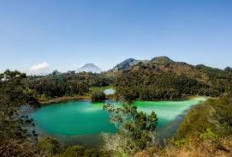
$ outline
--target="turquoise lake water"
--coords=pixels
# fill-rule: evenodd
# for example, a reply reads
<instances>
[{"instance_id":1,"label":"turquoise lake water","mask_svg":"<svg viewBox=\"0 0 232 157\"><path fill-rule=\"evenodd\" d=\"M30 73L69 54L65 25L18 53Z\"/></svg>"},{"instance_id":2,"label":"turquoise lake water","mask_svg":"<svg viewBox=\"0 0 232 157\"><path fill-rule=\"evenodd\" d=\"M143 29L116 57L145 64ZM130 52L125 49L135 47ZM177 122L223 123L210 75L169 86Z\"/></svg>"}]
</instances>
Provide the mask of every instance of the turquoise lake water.
<instances>
[{"instance_id":1,"label":"turquoise lake water","mask_svg":"<svg viewBox=\"0 0 232 157\"><path fill-rule=\"evenodd\" d=\"M113 133L117 131L114 125L110 122L110 118L109 113L105 110L103 108L104 103L95 103L88 101L68 101L70 102L58 103L49 105L42 107L30 115L34 119L37 129L44 134L56 136L66 136L64 137L73 136L86 136L99 134L103 132ZM143 111L149 113L155 111L159 119L158 122L158 128L161 129L163 128L177 119L177 117L184 114L186 110L192 106L197 104L206 99L202 97L184 101L136 101L135 104L138 108L139 111ZM119 103L115 103L116 105Z\"/></svg>"}]
</instances>

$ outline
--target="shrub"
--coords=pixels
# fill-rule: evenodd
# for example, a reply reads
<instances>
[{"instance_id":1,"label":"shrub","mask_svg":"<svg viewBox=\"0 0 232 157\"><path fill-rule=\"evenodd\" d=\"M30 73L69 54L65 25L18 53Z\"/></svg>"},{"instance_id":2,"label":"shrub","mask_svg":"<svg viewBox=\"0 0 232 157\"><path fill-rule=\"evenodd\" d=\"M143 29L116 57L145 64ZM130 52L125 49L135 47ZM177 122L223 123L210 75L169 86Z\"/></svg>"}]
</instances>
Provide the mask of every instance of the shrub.
<instances>
[{"instance_id":1,"label":"shrub","mask_svg":"<svg viewBox=\"0 0 232 157\"><path fill-rule=\"evenodd\" d=\"M106 99L106 95L102 92L94 92L93 94L92 92L91 99L93 101L104 101Z\"/></svg>"},{"instance_id":2,"label":"shrub","mask_svg":"<svg viewBox=\"0 0 232 157\"><path fill-rule=\"evenodd\" d=\"M210 99L204 103L205 104L195 106L194 108L190 110L185 119L182 123L175 137L176 140L185 139L194 139L209 140L214 141L220 138L231 135L232 133L232 96L227 95L217 99Z\"/></svg>"},{"instance_id":3,"label":"shrub","mask_svg":"<svg viewBox=\"0 0 232 157\"><path fill-rule=\"evenodd\" d=\"M111 155L106 152L101 152L96 149L83 147L84 146L75 145L77 146L72 146L67 148L64 152L55 156L56 157L110 157Z\"/></svg>"},{"instance_id":4,"label":"shrub","mask_svg":"<svg viewBox=\"0 0 232 157\"><path fill-rule=\"evenodd\" d=\"M53 155L59 153L61 150L61 148L58 141L54 139L49 137L44 137L46 138L40 138L38 142L38 147L39 145L40 150L46 154Z\"/></svg>"}]
</instances>

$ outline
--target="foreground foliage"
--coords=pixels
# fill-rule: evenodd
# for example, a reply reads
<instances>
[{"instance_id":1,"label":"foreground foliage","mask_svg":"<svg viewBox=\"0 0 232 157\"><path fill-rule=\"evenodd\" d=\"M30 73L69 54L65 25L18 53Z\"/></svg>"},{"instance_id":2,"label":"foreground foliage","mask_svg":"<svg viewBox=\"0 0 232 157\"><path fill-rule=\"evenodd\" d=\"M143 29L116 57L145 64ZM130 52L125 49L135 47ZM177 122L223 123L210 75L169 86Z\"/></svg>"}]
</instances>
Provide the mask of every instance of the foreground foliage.
<instances>
[{"instance_id":1,"label":"foreground foliage","mask_svg":"<svg viewBox=\"0 0 232 157\"><path fill-rule=\"evenodd\" d=\"M181 125L176 135L175 134L175 139L181 140L191 138L197 138L200 140L207 140L205 139L213 140L217 140L218 138L225 137L232 135L232 97L231 95L227 95L222 97L218 99L211 99L204 103L204 105L199 105L193 108L187 115L185 119Z\"/></svg>"},{"instance_id":2,"label":"foreground foliage","mask_svg":"<svg viewBox=\"0 0 232 157\"><path fill-rule=\"evenodd\" d=\"M21 73L17 71L7 71L0 75L0 132L0 156L6 157L11 156L33 156L33 151L27 148L33 147L28 139L27 132L22 126L31 125L30 120L27 118L21 119L19 113L17 112L20 107L26 104L31 105L35 107L39 106L37 99L33 97L29 91L22 86L22 80L26 78L26 75Z\"/></svg>"},{"instance_id":3,"label":"foreground foliage","mask_svg":"<svg viewBox=\"0 0 232 157\"><path fill-rule=\"evenodd\" d=\"M112 117L111 119L115 124L118 128L119 130L118 134L112 135L107 134L103 134L103 136L104 144L103 149L107 151L111 151L121 153L127 153L131 155L140 150L142 150L155 145L156 143L156 134L157 120L158 120L156 115L154 111L149 115L147 115L143 112L139 112L137 111L137 107L131 104L124 103L123 107L117 108L110 104L103 107L112 113Z\"/></svg>"},{"instance_id":4,"label":"foreground foliage","mask_svg":"<svg viewBox=\"0 0 232 157\"><path fill-rule=\"evenodd\" d=\"M231 157L232 155L232 101L232 95L227 95L221 97L217 99L211 99L207 101L203 104L196 106L192 109L190 111L181 125L175 136L162 147L155 147L139 152L134 156L139 157L143 156L148 157L158 156L177 157Z\"/></svg>"},{"instance_id":5,"label":"foreground foliage","mask_svg":"<svg viewBox=\"0 0 232 157\"><path fill-rule=\"evenodd\" d=\"M185 119L181 125L177 133L171 141L172 145L168 148L166 148L166 152L170 157L172 153L173 154L181 153L180 156L216 156L214 157L221 156L232 156L232 95L227 95L217 99L211 99L206 102L202 105L199 105L193 108L187 115Z\"/></svg>"}]
</instances>

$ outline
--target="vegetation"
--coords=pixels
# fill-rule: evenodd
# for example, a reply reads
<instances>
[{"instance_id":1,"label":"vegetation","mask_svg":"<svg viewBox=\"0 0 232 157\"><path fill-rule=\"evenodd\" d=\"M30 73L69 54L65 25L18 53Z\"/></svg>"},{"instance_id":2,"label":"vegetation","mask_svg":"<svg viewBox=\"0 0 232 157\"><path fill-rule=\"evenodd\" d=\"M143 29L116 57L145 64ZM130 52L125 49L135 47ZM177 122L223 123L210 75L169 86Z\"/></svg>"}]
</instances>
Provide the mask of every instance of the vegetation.
<instances>
[{"instance_id":1,"label":"vegetation","mask_svg":"<svg viewBox=\"0 0 232 157\"><path fill-rule=\"evenodd\" d=\"M111 157L110 153L97 150L98 149L91 148L87 148L82 146L76 145L77 146L72 146L65 149L62 153L55 155L55 157Z\"/></svg>"},{"instance_id":2,"label":"vegetation","mask_svg":"<svg viewBox=\"0 0 232 157\"><path fill-rule=\"evenodd\" d=\"M140 62L138 65L132 66L130 70L123 71L115 82L116 88L117 86L118 98L122 99L129 101L137 99L144 100L165 100L170 99L172 100L184 98L187 96L198 95L202 95L215 97L220 96L227 92L231 91L232 87L232 73L228 72L228 68L226 71L209 67L202 65L194 66L183 63L175 62L166 57L155 58L149 62L144 63Z\"/></svg>"},{"instance_id":3,"label":"vegetation","mask_svg":"<svg viewBox=\"0 0 232 157\"><path fill-rule=\"evenodd\" d=\"M113 113L111 120L115 123L119 130L118 134L112 135L107 134L103 134L104 144L103 148L107 151L111 151L122 154L122 153L126 153L131 155L140 150L142 150L155 145L156 143L156 135L157 117L155 113L156 112L153 112L149 115L147 115L143 112L139 112L137 111L137 107L131 104L123 104L123 108L116 108L112 105L106 105L104 108Z\"/></svg>"},{"instance_id":4,"label":"vegetation","mask_svg":"<svg viewBox=\"0 0 232 157\"><path fill-rule=\"evenodd\" d=\"M193 108L187 115L185 119L179 129L175 137L175 139L181 140L184 139L188 139L197 138L201 140L209 139L210 140L216 140L223 137L232 135L232 97L231 95L227 95L222 97L218 99L211 99L207 101L204 105L200 105Z\"/></svg>"},{"instance_id":5,"label":"vegetation","mask_svg":"<svg viewBox=\"0 0 232 157\"><path fill-rule=\"evenodd\" d=\"M49 137L44 137L46 138L40 138L38 141L38 146L42 153L43 151L43 153L48 155L51 156L55 154L57 154L61 152L61 147L58 141L54 139Z\"/></svg>"},{"instance_id":6,"label":"vegetation","mask_svg":"<svg viewBox=\"0 0 232 157\"><path fill-rule=\"evenodd\" d=\"M22 119L18 113L18 109L23 105L27 104L31 105L35 107L39 106L37 99L33 97L29 90L23 87L22 80L25 79L26 75L21 73L17 71L12 72L7 70L6 72L0 75L1 80L0 83L0 140L0 156L33 156L32 149L27 149L33 146L29 143L28 139L27 132L22 126L30 125L30 121L28 118Z\"/></svg>"},{"instance_id":7,"label":"vegetation","mask_svg":"<svg viewBox=\"0 0 232 157\"><path fill-rule=\"evenodd\" d=\"M231 123L232 109L232 95L226 95L216 99L211 99L207 101L203 104L195 106L187 115L176 134L176 135L162 147L155 147L146 149L146 151L141 151L135 154L136 157L143 156L150 157L157 156L184 157L188 156L193 157L208 157L206 156L215 157L221 156L226 157L230 157L232 154L232 127Z\"/></svg>"},{"instance_id":8,"label":"vegetation","mask_svg":"<svg viewBox=\"0 0 232 157\"><path fill-rule=\"evenodd\" d=\"M188 154L194 156L232 156L232 95L227 95L217 99L211 99L206 102L202 105L199 105L193 108L187 115L185 119L181 125L177 133L173 138L171 142L173 146L168 146L170 147L165 149L166 153L172 153L176 154L178 151L182 153Z\"/></svg>"},{"instance_id":9,"label":"vegetation","mask_svg":"<svg viewBox=\"0 0 232 157\"><path fill-rule=\"evenodd\" d=\"M91 100L96 102L103 101L106 99L106 95L102 92L95 92L91 94Z\"/></svg>"},{"instance_id":10,"label":"vegetation","mask_svg":"<svg viewBox=\"0 0 232 157\"><path fill-rule=\"evenodd\" d=\"M40 150L40 154L47 155L45 156L60 157L110 157L109 153L101 151L95 148L89 148L82 146L78 145L67 147L61 147L57 140L54 139L49 137L43 137L45 138L40 138L38 142L38 146L37 149Z\"/></svg>"},{"instance_id":11,"label":"vegetation","mask_svg":"<svg viewBox=\"0 0 232 157\"><path fill-rule=\"evenodd\" d=\"M93 87L91 89L95 89L96 87L109 86L112 82L112 78L99 74L85 73L85 72L77 74L73 72L68 72L70 73L62 74L57 74L55 73L47 76L35 77L30 77L24 80L24 86L33 91L35 96L39 98L40 101L44 101L48 100L52 98L67 96L73 96L78 95L82 96L88 94L89 94L90 90L90 87Z\"/></svg>"}]
</instances>

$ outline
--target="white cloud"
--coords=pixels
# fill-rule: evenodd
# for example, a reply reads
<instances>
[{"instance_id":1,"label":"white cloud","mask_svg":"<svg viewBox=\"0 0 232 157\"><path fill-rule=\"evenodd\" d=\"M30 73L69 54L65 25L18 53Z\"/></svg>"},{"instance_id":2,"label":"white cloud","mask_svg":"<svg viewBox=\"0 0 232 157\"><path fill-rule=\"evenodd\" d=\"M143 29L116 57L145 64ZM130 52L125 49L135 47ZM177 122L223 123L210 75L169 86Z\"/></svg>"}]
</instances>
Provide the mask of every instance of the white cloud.
<instances>
[{"instance_id":1,"label":"white cloud","mask_svg":"<svg viewBox=\"0 0 232 157\"><path fill-rule=\"evenodd\" d=\"M44 75L49 73L50 69L50 65L46 62L43 62L38 64L31 66L33 67L30 67L28 74L31 75Z\"/></svg>"}]
</instances>

